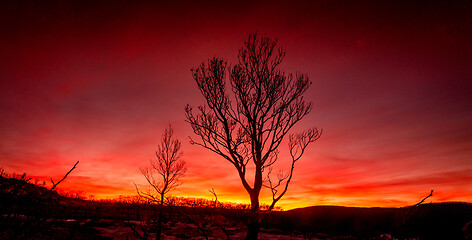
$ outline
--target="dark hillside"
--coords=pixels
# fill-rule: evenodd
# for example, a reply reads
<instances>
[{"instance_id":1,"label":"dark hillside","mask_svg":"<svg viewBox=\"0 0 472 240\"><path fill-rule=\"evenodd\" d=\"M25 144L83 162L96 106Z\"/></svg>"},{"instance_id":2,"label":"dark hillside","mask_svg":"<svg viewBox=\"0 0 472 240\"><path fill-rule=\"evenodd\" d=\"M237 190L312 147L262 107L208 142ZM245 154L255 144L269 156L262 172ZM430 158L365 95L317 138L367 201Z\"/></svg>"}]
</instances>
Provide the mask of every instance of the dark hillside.
<instances>
[{"instance_id":1,"label":"dark hillside","mask_svg":"<svg viewBox=\"0 0 472 240\"><path fill-rule=\"evenodd\" d=\"M291 229L303 232L320 233L325 233L330 235L345 236L353 235L356 236L377 236L383 233L388 233L393 227L393 221L396 209L388 208L358 208L331 206L316 206L312 207L302 208L272 214L267 219L268 224L281 229L287 230Z\"/></svg>"},{"instance_id":2,"label":"dark hillside","mask_svg":"<svg viewBox=\"0 0 472 240\"><path fill-rule=\"evenodd\" d=\"M46 188L42 186L30 183L30 179L26 179L26 175L15 175L15 177L10 178L8 177L0 176L0 198L2 203L0 206L0 210L2 214L9 213L22 214L29 215L37 212L38 208L43 208L52 204L56 204L60 197L56 191L50 191Z\"/></svg>"},{"instance_id":3,"label":"dark hillside","mask_svg":"<svg viewBox=\"0 0 472 240\"><path fill-rule=\"evenodd\" d=\"M472 204L457 202L449 202L447 203L437 203L425 204L412 208L362 208L331 206L317 206L295 209L283 212L276 212L272 213L266 218L265 227L276 228L288 231L299 231L305 233L323 233L332 236L354 236L362 238L367 238L381 235L387 233L397 237L419 237L423 239L464 239L463 229L466 223L472 220Z\"/></svg>"}]
</instances>

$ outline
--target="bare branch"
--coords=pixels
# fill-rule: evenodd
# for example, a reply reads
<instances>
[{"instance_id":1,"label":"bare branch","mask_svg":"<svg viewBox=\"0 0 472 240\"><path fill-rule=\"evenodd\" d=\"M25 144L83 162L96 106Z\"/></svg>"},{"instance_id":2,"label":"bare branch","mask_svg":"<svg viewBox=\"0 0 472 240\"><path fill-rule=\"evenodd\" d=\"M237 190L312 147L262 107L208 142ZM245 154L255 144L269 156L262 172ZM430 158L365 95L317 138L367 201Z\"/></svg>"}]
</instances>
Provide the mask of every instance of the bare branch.
<instances>
[{"instance_id":1,"label":"bare branch","mask_svg":"<svg viewBox=\"0 0 472 240\"><path fill-rule=\"evenodd\" d=\"M411 206L411 207L415 207L420 205L428 198L432 196L433 196L433 191L435 190L431 190L430 194L424 198L419 202Z\"/></svg>"},{"instance_id":2,"label":"bare branch","mask_svg":"<svg viewBox=\"0 0 472 240\"><path fill-rule=\"evenodd\" d=\"M295 165L296 161L298 161L304 153L308 145L312 142L316 141L321 137L322 131L318 131L316 128L312 128L305 131L299 134L295 135L290 135L289 140L289 145L290 153L292 160L291 168L289 173L283 174L283 172L279 171L277 184L273 185L270 179L270 175L271 171L267 174L267 178L269 183L266 187L270 189L272 193L272 198L273 200L268 210L272 210L275 206L275 205L283 196L288 190L288 186L293 176L293 172ZM283 181L285 181L285 185L281 193L277 195L278 191L277 189Z\"/></svg>"},{"instance_id":3,"label":"bare branch","mask_svg":"<svg viewBox=\"0 0 472 240\"><path fill-rule=\"evenodd\" d=\"M65 180L70 173L75 169L79 162L78 160L74 165L65 175L61 180L56 183L54 183L53 179L52 181L52 177L50 180L53 185L50 189L49 191L52 192L61 182Z\"/></svg>"}]
</instances>

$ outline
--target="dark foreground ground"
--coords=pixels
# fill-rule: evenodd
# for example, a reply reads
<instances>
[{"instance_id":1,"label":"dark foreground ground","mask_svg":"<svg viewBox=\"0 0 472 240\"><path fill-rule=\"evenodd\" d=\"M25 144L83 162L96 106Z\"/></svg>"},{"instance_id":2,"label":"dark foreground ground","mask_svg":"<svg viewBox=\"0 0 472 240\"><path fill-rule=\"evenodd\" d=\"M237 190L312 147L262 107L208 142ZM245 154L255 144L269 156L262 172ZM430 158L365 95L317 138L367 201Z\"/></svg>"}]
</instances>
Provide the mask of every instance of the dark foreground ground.
<instances>
[{"instance_id":1,"label":"dark foreground ground","mask_svg":"<svg viewBox=\"0 0 472 240\"><path fill-rule=\"evenodd\" d=\"M0 239L150 239L155 238L159 207L141 202L125 201L101 202L84 200L62 196L43 187L29 183L23 179L13 179L0 176ZM318 206L268 213L260 212L263 217L260 239L416 239L471 239L472 204L455 202L453 203L435 203L403 208L359 208L328 206ZM163 239L242 239L246 233L245 222L248 213L243 207L223 205L209 205L204 202L192 201L190 205L180 204L163 208Z\"/></svg>"}]
</instances>

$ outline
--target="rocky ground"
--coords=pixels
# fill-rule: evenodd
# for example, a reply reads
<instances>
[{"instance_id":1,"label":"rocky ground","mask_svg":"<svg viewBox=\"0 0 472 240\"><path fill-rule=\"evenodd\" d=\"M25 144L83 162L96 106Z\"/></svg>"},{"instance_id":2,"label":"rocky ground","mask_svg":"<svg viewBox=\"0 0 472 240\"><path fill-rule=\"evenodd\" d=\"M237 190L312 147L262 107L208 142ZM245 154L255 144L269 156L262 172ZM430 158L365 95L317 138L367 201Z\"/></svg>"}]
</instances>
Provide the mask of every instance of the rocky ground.
<instances>
[{"instance_id":1,"label":"rocky ground","mask_svg":"<svg viewBox=\"0 0 472 240\"><path fill-rule=\"evenodd\" d=\"M85 222L81 224L89 224L91 228L95 229L101 237L119 240L129 240L138 239L136 235L128 225L131 224L138 227L141 223L137 221L127 222L108 220L98 220L92 224ZM188 239L200 240L201 239L206 239L202 232L195 224L180 222L168 224L167 223L161 239L167 240ZM244 227L240 226L232 227L224 227L224 231L221 226L211 225L201 227L207 235L208 239L228 239L228 234L230 239L243 239L246 233ZM292 234L288 232L283 232L274 229L272 230L262 229L259 235L259 239L264 240L277 239L284 240L295 239L293 240L311 239L315 240L319 238L311 237L308 238L301 235ZM155 233L150 233L150 239L155 239Z\"/></svg>"}]
</instances>

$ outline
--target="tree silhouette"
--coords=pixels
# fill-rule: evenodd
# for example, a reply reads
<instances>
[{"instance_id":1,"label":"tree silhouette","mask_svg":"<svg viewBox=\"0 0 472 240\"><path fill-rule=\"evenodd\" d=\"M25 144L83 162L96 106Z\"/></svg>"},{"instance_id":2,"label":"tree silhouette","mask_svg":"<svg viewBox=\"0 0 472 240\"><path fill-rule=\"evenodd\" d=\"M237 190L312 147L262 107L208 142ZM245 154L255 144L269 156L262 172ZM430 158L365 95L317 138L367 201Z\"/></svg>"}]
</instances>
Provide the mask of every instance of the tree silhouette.
<instances>
[{"instance_id":1,"label":"tree silhouette","mask_svg":"<svg viewBox=\"0 0 472 240\"><path fill-rule=\"evenodd\" d=\"M193 130L200 140L191 139L191 143L201 146L221 156L235 167L243 186L250 196L251 204L251 209L248 221L248 231L246 239L257 239L259 228L259 196L261 189L265 185L271 189L273 194L273 201L269 208L272 209L277 201L285 194L293 174L294 164L302 155L308 144L318 139L321 133L315 128L307 130L300 134L290 136L289 146L292 159L292 165L289 173L279 176L278 183L265 179L269 184L264 184L263 173L267 169L271 167L278 159L280 145L293 126L312 110L312 104L303 100L303 95L311 84L306 74L287 74L278 68L286 54L282 47L276 48L277 40L264 37L260 38L255 34L250 34L243 47L239 51L237 64L231 66L224 60L217 58L212 58L195 69L191 69L193 77L206 101L205 105L199 107L195 114L191 106L187 105L186 110L186 117ZM248 170L252 164L254 172L252 185ZM280 185L284 189L277 196L277 189ZM229 77L230 91L226 90Z\"/></svg>"},{"instance_id":2,"label":"tree silhouette","mask_svg":"<svg viewBox=\"0 0 472 240\"><path fill-rule=\"evenodd\" d=\"M147 167L139 168L150 186L146 191L142 191L135 185L138 195L152 202L160 204L157 232L157 239L160 239L162 228L163 208L167 193L181 184L181 179L184 175L186 171L185 163L182 159L183 153L181 150L181 143L178 139L174 139L173 136L174 131L171 125L168 127L162 136L161 143L158 145L156 153L156 159L151 159L150 161L151 167Z\"/></svg>"}]
</instances>

